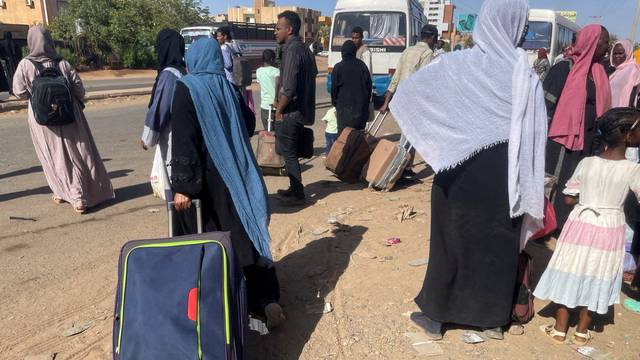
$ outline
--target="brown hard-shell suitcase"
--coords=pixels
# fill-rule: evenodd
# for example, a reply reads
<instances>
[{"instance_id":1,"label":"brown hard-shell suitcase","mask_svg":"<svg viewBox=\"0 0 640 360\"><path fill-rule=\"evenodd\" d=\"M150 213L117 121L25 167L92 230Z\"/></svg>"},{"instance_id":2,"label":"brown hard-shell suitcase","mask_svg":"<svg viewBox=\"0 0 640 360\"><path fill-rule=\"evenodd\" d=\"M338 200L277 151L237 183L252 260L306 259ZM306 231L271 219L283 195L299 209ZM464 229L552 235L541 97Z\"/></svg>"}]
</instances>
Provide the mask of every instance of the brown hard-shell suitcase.
<instances>
[{"instance_id":1,"label":"brown hard-shell suitcase","mask_svg":"<svg viewBox=\"0 0 640 360\"><path fill-rule=\"evenodd\" d=\"M325 164L326 168L334 173L340 180L351 183L359 181L361 176L362 170L375 148L378 142L375 135L382 125L387 115L379 112L373 122L364 130L358 130L348 127L344 129L332 147L327 157Z\"/></svg>"}]
</instances>

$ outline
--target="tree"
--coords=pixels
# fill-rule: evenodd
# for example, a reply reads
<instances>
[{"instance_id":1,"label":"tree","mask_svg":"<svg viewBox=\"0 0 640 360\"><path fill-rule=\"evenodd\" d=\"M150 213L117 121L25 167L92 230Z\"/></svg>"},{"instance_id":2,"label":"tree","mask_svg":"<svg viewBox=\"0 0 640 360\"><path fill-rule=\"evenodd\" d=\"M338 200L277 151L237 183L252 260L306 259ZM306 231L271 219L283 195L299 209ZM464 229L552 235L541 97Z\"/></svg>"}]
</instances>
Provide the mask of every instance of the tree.
<instances>
[{"instance_id":1,"label":"tree","mask_svg":"<svg viewBox=\"0 0 640 360\"><path fill-rule=\"evenodd\" d=\"M464 47L465 49L472 48L475 46L475 43L473 39L472 35L469 35L464 41Z\"/></svg>"},{"instance_id":2,"label":"tree","mask_svg":"<svg viewBox=\"0 0 640 360\"><path fill-rule=\"evenodd\" d=\"M153 47L156 35L162 28L172 28L177 30L185 26L207 20L209 15L208 9L202 7L200 0L70 0L65 8L52 23L50 27L55 39L71 41L77 44L77 51L83 54L87 51L84 47L104 60L111 55L117 55L127 67L150 66L155 59Z\"/></svg>"},{"instance_id":3,"label":"tree","mask_svg":"<svg viewBox=\"0 0 640 360\"><path fill-rule=\"evenodd\" d=\"M616 34L610 34L609 47L611 50L615 44L618 40L618 38Z\"/></svg>"},{"instance_id":4,"label":"tree","mask_svg":"<svg viewBox=\"0 0 640 360\"><path fill-rule=\"evenodd\" d=\"M322 42L323 47L327 46L329 42L330 35L330 31L331 27L329 25L323 24L320 28L318 32L318 40ZM324 50L329 50L325 48Z\"/></svg>"}]
</instances>

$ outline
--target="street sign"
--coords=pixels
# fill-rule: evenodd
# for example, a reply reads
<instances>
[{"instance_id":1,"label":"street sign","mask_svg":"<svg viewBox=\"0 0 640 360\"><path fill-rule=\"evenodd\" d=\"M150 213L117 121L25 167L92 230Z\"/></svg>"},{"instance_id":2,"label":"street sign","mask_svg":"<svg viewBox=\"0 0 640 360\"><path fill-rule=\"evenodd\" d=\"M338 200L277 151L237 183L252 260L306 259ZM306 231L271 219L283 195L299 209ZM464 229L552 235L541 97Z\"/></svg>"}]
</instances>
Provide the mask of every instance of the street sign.
<instances>
[{"instance_id":1,"label":"street sign","mask_svg":"<svg viewBox=\"0 0 640 360\"><path fill-rule=\"evenodd\" d=\"M573 22L576 22L577 18L577 11L558 11L558 14L568 19Z\"/></svg>"},{"instance_id":2,"label":"street sign","mask_svg":"<svg viewBox=\"0 0 640 360\"><path fill-rule=\"evenodd\" d=\"M461 14L457 16L456 25L456 31L460 33L472 33L475 27L477 16L477 14Z\"/></svg>"}]
</instances>

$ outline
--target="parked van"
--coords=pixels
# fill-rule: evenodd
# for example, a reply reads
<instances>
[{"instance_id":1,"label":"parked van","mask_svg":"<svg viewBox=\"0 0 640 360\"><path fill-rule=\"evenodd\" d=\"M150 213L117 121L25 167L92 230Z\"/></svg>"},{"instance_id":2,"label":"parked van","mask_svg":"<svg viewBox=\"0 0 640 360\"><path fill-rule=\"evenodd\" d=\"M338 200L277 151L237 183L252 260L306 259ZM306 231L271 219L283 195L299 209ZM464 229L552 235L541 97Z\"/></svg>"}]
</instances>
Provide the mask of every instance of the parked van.
<instances>
[{"instance_id":1,"label":"parked van","mask_svg":"<svg viewBox=\"0 0 640 360\"><path fill-rule=\"evenodd\" d=\"M422 5L416 0L338 0L334 10L329 49L328 64L330 73L335 65L341 61L341 47L344 42L351 39L352 28L359 26L364 30L364 42L369 48L372 53L372 73L374 93L379 97L384 96L391 81L402 52L408 47L416 44L419 40L421 29L427 22ZM331 90L331 77L327 76L327 90Z\"/></svg>"},{"instance_id":2,"label":"parked van","mask_svg":"<svg viewBox=\"0 0 640 360\"><path fill-rule=\"evenodd\" d=\"M565 47L571 45L572 38L576 35L580 28L576 23L562 16L554 10L535 9L531 9L529 15L529 30L522 48L528 52L529 61L531 65L537 58L537 53L538 49L543 48L547 49L548 57L552 64L555 58L562 53Z\"/></svg>"},{"instance_id":3,"label":"parked van","mask_svg":"<svg viewBox=\"0 0 640 360\"><path fill-rule=\"evenodd\" d=\"M236 22L229 22L227 23L218 23L198 25L184 28L180 32L185 40L185 46L187 50L192 43L201 38L211 38L215 39L215 32L220 27L226 26L230 28L233 39L231 46L243 56L248 58L254 71L262 65L262 53L266 49L276 50L277 44L275 38L275 25L271 24L240 23Z\"/></svg>"}]
</instances>

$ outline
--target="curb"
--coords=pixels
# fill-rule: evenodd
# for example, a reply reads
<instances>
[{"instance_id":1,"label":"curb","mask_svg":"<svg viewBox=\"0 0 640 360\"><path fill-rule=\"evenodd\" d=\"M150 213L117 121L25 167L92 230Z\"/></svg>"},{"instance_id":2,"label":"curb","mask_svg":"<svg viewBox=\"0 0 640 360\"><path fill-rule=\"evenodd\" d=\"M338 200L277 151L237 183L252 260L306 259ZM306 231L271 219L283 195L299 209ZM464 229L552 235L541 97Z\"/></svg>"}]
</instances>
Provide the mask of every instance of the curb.
<instances>
[{"instance_id":1,"label":"curb","mask_svg":"<svg viewBox=\"0 0 640 360\"><path fill-rule=\"evenodd\" d=\"M102 92L90 93L85 96L85 101L98 100L130 96L138 96L147 95L151 94L152 88L145 88L133 89L124 91L112 92Z\"/></svg>"},{"instance_id":2,"label":"curb","mask_svg":"<svg viewBox=\"0 0 640 360\"><path fill-rule=\"evenodd\" d=\"M126 90L114 92L102 92L88 93L85 97L85 101L101 100L105 99L132 96L137 96L150 95L152 88L150 87L148 88L143 88ZM28 106L28 100L11 100L6 102L0 103L0 114L6 112L26 109Z\"/></svg>"}]
</instances>

